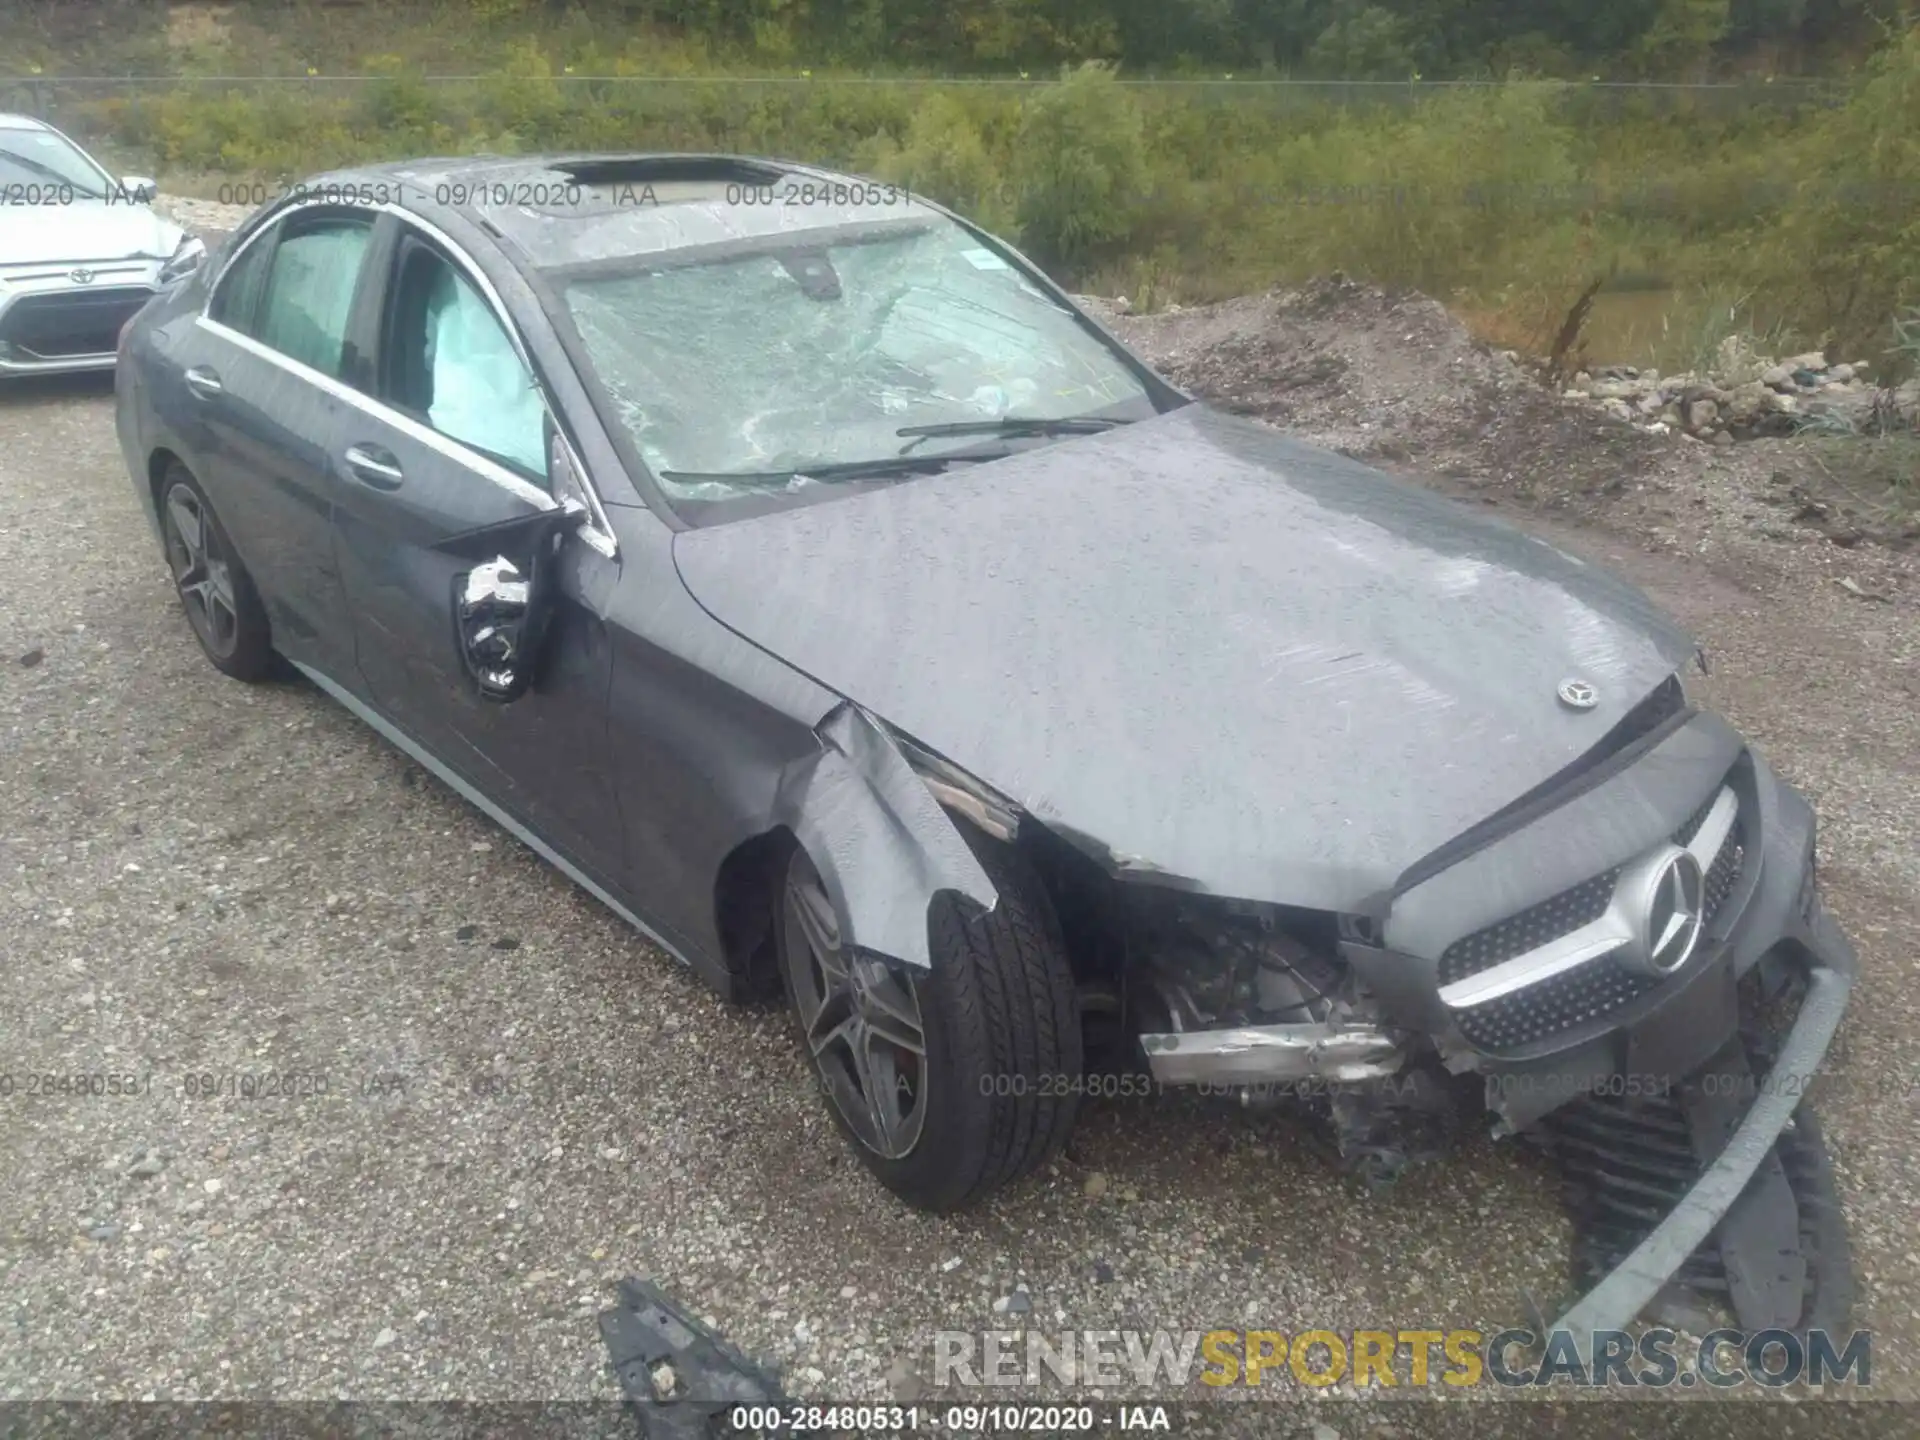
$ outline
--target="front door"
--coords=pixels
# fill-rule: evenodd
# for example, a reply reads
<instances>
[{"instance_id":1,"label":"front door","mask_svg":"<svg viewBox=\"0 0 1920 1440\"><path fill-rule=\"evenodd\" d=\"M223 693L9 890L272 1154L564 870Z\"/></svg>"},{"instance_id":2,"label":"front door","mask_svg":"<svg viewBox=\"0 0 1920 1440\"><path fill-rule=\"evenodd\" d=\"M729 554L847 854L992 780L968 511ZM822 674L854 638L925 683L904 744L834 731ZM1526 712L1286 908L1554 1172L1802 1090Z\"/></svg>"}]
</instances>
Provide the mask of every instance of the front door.
<instances>
[{"instance_id":1,"label":"front door","mask_svg":"<svg viewBox=\"0 0 1920 1440\"><path fill-rule=\"evenodd\" d=\"M557 601L540 678L531 691L506 705L480 698L458 653L453 606L456 587L475 560L442 547L453 538L554 508L547 472L548 419L544 400L476 272L409 225L390 217L373 262L383 268L383 280L366 305L372 350L370 402L346 416L333 459L341 479L334 540L353 621L358 674L372 703L396 725L589 872L605 878L620 873L622 845L618 808L607 780L607 700L612 657L606 625L588 597L609 591L617 563L570 534L561 550Z\"/></svg>"}]
</instances>

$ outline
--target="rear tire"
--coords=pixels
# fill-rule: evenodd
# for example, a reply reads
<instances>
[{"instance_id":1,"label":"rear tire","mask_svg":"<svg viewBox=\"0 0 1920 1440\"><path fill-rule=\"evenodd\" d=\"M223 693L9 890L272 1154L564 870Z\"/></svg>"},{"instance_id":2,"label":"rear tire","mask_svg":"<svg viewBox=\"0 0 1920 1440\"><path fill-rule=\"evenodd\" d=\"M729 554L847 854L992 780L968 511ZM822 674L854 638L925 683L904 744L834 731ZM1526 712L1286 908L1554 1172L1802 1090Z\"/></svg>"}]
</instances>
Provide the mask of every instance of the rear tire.
<instances>
[{"instance_id":1,"label":"rear tire","mask_svg":"<svg viewBox=\"0 0 1920 1440\"><path fill-rule=\"evenodd\" d=\"M210 662L227 676L249 683L267 679L276 671L268 618L258 592L199 483L177 461L168 467L157 489L157 505L168 564L180 602L195 636Z\"/></svg>"},{"instance_id":2,"label":"rear tire","mask_svg":"<svg viewBox=\"0 0 1920 1440\"><path fill-rule=\"evenodd\" d=\"M782 979L835 1121L870 1170L886 1187L917 1208L946 1213L978 1203L1046 1161L1065 1144L1077 1112L1083 1057L1075 985L1057 921L1040 882L1012 852L970 832L968 838L1000 897L994 910L971 917L951 893L936 897L929 921L932 971L923 973L869 956L821 957L820 948L838 946L837 928L825 935L817 914L826 890L805 850L796 849L781 877L776 935ZM850 1085L845 1043L815 1044L837 1014L820 1006L824 978L837 963L843 973L884 966L885 979L860 981L883 998L880 1040L893 1057L879 1066L882 1083L866 1092ZM911 1037L902 997L909 997L919 1022L920 1055L886 1041ZM872 1123L872 1095L895 1107L892 1131Z\"/></svg>"}]
</instances>

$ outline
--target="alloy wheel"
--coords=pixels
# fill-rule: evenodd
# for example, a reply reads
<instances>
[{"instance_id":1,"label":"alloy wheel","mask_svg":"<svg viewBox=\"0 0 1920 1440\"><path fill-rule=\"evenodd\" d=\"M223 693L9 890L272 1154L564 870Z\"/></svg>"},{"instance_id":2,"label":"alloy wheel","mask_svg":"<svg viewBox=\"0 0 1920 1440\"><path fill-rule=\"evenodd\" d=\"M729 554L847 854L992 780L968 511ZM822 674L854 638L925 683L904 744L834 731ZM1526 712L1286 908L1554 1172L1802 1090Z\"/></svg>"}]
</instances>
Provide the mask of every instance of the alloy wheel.
<instances>
[{"instance_id":1,"label":"alloy wheel","mask_svg":"<svg viewBox=\"0 0 1920 1440\"><path fill-rule=\"evenodd\" d=\"M203 501L191 487L177 483L168 490L164 503L166 551L177 587L191 625L209 652L221 657L231 656L237 644L239 628L232 565Z\"/></svg>"},{"instance_id":2,"label":"alloy wheel","mask_svg":"<svg viewBox=\"0 0 1920 1440\"><path fill-rule=\"evenodd\" d=\"M788 877L784 893L784 964L806 1043L829 1097L857 1141L884 1159L898 1160L913 1152L925 1123L927 1071L925 1030L915 983L880 960L843 945L832 903L812 866L799 856Z\"/></svg>"}]
</instances>

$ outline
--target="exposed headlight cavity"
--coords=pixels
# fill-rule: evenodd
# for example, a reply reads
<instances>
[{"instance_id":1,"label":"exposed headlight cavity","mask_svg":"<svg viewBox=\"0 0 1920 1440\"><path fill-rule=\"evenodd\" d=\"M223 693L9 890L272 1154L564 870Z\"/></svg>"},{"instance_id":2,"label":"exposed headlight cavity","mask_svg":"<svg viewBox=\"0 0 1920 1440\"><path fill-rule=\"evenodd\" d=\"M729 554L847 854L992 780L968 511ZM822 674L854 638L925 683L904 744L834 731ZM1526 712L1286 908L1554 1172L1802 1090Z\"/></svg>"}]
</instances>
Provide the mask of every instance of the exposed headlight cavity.
<instances>
[{"instance_id":1,"label":"exposed headlight cavity","mask_svg":"<svg viewBox=\"0 0 1920 1440\"><path fill-rule=\"evenodd\" d=\"M963 815L982 830L1002 841L1012 841L1018 833L1021 813L1014 803L954 765L897 732L890 732L897 748L939 802L944 806Z\"/></svg>"}]
</instances>

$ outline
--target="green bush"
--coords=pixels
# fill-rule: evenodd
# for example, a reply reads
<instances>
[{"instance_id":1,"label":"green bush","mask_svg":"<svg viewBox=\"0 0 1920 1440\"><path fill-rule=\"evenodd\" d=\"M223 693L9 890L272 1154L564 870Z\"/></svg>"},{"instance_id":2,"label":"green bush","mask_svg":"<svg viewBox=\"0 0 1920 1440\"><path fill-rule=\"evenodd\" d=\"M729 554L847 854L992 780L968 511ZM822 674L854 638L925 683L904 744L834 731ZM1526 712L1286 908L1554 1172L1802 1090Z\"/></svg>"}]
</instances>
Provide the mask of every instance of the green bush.
<instances>
[{"instance_id":1,"label":"green bush","mask_svg":"<svg viewBox=\"0 0 1920 1440\"><path fill-rule=\"evenodd\" d=\"M1846 104L1820 117L1778 159L1796 179L1793 197L1777 222L1756 247L1754 269L1817 332L1849 349L1883 347L1891 343L1890 319L1903 307L1920 303L1920 28L1911 28L1872 61L1867 80Z\"/></svg>"},{"instance_id":2,"label":"green bush","mask_svg":"<svg viewBox=\"0 0 1920 1440\"><path fill-rule=\"evenodd\" d=\"M1074 271L1112 253L1126 241L1141 206L1147 173L1143 152L1144 124L1139 105L1107 65L1089 62L1065 73L1061 82L1038 90L1023 104L1009 167L1015 220L1022 244L1040 260Z\"/></svg>"},{"instance_id":3,"label":"green bush","mask_svg":"<svg viewBox=\"0 0 1920 1440\"><path fill-rule=\"evenodd\" d=\"M858 159L863 167L886 179L901 183L991 227L1001 222L1004 215L999 166L968 110L955 96L938 92L926 96L914 110L903 141L897 142L884 131L865 147Z\"/></svg>"},{"instance_id":4,"label":"green bush","mask_svg":"<svg viewBox=\"0 0 1920 1440\"><path fill-rule=\"evenodd\" d=\"M1245 180L1237 210L1243 215L1241 244L1273 258L1281 280L1337 268L1377 281L1415 285L1443 295L1496 274L1509 248L1560 220L1579 192L1581 176L1572 158L1572 133L1553 114L1554 86L1526 84L1448 93L1403 112L1384 109L1350 112L1322 131L1284 140L1262 156L1243 156Z\"/></svg>"}]
</instances>

